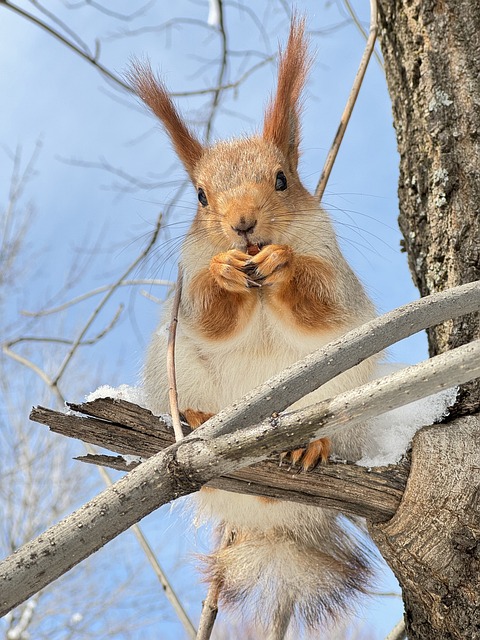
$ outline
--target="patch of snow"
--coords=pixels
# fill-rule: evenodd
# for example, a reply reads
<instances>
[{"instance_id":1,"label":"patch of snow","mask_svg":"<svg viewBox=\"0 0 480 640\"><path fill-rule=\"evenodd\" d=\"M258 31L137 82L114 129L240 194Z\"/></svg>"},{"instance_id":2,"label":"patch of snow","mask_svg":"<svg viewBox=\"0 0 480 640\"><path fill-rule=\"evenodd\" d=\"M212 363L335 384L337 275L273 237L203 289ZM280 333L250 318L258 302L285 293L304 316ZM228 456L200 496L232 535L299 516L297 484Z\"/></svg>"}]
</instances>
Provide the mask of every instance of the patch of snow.
<instances>
[{"instance_id":1,"label":"patch of snow","mask_svg":"<svg viewBox=\"0 0 480 640\"><path fill-rule=\"evenodd\" d=\"M115 400L124 400L138 405L145 408L145 397L143 388L131 386L123 384L118 387L112 387L108 385L102 385L94 391L88 394L85 398L85 402L91 402L99 398L111 398Z\"/></svg>"},{"instance_id":2,"label":"patch of snow","mask_svg":"<svg viewBox=\"0 0 480 640\"><path fill-rule=\"evenodd\" d=\"M134 455L123 454L122 457L128 467L132 464L137 464L141 463L146 459L142 457Z\"/></svg>"},{"instance_id":3,"label":"patch of snow","mask_svg":"<svg viewBox=\"0 0 480 640\"><path fill-rule=\"evenodd\" d=\"M453 405L458 392L458 387L445 390L386 413L371 420L367 433L368 451L356 464L367 467L384 466L397 463L405 453L415 433L421 428L439 421L449 414L449 407ZM408 365L399 365L385 364L379 366L378 377L383 376L406 367Z\"/></svg>"}]
</instances>

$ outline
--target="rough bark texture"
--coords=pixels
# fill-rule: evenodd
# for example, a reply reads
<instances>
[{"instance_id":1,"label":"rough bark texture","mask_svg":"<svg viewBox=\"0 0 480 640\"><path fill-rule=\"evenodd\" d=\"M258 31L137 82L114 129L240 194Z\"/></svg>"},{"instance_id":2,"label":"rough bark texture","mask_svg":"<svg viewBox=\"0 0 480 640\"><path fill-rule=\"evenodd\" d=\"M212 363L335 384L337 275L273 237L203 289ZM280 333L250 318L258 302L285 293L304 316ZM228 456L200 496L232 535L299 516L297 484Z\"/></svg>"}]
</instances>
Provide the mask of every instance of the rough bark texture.
<instances>
[{"instance_id":1,"label":"rough bark texture","mask_svg":"<svg viewBox=\"0 0 480 640\"><path fill-rule=\"evenodd\" d=\"M208 486L238 492L313 505L320 500L323 506L341 510L347 513L364 517L374 522L383 522L391 518L400 503L408 475L408 462L381 468L363 468L350 463L333 463L302 473L285 462L280 468L277 454L264 461L207 482ZM49 426L52 431L109 449L119 454L137 456L146 459L174 443L173 430L163 421L147 410L125 401L103 398L81 405L69 404L70 408L83 415L66 414L41 407L32 409L31 419ZM122 456L90 455L79 459L83 461L128 471L139 464L133 461L129 464Z\"/></svg>"},{"instance_id":2,"label":"rough bark texture","mask_svg":"<svg viewBox=\"0 0 480 640\"><path fill-rule=\"evenodd\" d=\"M405 604L408 639L437 640L452 639L477 640L480 636L480 421L475 417L463 417L450 424L427 428L418 433L414 440L411 470L403 500L395 516L387 523L369 528L384 557L401 580Z\"/></svg>"},{"instance_id":3,"label":"rough bark texture","mask_svg":"<svg viewBox=\"0 0 480 640\"><path fill-rule=\"evenodd\" d=\"M480 279L480 235L479 218L480 196L480 14L478 3L467 0L380 0L379 6L382 48L388 85L391 97L400 159L399 193L400 209L399 223L404 236L411 272L422 296L468 282ZM428 331L430 352L434 355L470 341L480 335L480 313L448 322ZM467 414L478 410L480 399L480 380L464 385L457 404L457 414Z\"/></svg>"},{"instance_id":4,"label":"rough bark texture","mask_svg":"<svg viewBox=\"0 0 480 640\"><path fill-rule=\"evenodd\" d=\"M469 0L379 0L380 35L400 157L399 199L400 209L399 220L413 278L421 293L425 295L480 278L480 144L480 13L477 2ZM413 446L413 466L401 507L389 524L370 527L372 534L403 587L408 640L480 639L479 561L480 557L480 453L480 379L462 386L449 426L426 431L418 436ZM478 312L429 329L428 334L431 355L446 351L480 336L480 316Z\"/></svg>"}]
</instances>

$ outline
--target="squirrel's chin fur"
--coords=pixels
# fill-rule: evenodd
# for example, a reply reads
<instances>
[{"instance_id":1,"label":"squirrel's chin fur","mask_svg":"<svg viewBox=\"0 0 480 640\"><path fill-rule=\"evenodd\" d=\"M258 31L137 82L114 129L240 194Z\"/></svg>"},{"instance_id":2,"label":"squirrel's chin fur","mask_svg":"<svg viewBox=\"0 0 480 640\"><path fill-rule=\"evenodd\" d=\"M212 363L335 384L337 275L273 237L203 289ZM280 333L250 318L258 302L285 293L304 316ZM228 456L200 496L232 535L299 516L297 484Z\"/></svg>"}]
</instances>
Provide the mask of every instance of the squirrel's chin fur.
<instances>
[{"instance_id":1,"label":"squirrel's chin fur","mask_svg":"<svg viewBox=\"0 0 480 640\"><path fill-rule=\"evenodd\" d=\"M222 142L207 148L202 146L178 113L165 88L146 65L136 63L130 77L138 93L161 120L198 193L199 209L182 248L183 285L176 344L177 389L181 407L194 427L302 357L374 316L373 306L340 251L329 217L301 184L297 171L298 158L300 97L309 64L303 21L293 18L287 49L281 56L277 91L266 113L262 135ZM362 594L370 577L368 553L352 521L326 509L211 490L199 492L198 502L199 514L218 523L224 542L205 561L205 574L219 592L220 601L242 610L263 629L262 637L281 640L292 623L315 629L344 614L356 595ZM164 322L153 337L145 369L145 388L149 405L154 414L169 411L166 354L171 302L166 304ZM306 406L368 381L376 360L370 358L293 405ZM365 444L363 428L347 426L331 443L335 453L351 460L358 458ZM310 449L309 459L329 449L318 444Z\"/></svg>"}]
</instances>

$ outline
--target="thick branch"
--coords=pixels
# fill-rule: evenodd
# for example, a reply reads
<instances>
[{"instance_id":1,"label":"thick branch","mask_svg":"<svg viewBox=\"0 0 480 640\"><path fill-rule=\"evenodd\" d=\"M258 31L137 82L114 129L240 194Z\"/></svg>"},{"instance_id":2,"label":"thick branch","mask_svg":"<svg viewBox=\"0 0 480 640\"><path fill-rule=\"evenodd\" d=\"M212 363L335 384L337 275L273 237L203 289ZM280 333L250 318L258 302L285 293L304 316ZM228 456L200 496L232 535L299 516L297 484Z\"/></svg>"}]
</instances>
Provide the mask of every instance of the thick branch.
<instances>
[{"instance_id":1,"label":"thick branch","mask_svg":"<svg viewBox=\"0 0 480 640\"><path fill-rule=\"evenodd\" d=\"M220 412L203 427L203 434L210 437L236 431L241 427L258 423L273 413L282 411L306 395L345 371L400 340L410 336L423 329L434 326L451 318L462 316L480 308L480 280L426 297L398 308L353 330L271 378L248 394L232 408L228 408Z\"/></svg>"},{"instance_id":2,"label":"thick branch","mask_svg":"<svg viewBox=\"0 0 480 640\"><path fill-rule=\"evenodd\" d=\"M400 406L439 389L434 373L439 371L440 387L446 386L445 377L454 385L480 374L480 341L410 368L300 411L288 413L265 421L258 426L245 428L235 434L226 434L213 439L204 439L208 428L201 427L178 443L151 457L98 496L32 542L28 543L0 564L1 593L0 616L4 614L53 581L159 506L179 497L191 493L210 480L259 461L275 450L289 449L292 443L316 437L326 425L336 430L347 423L351 426L378 413ZM399 382L403 383L404 393L398 391Z\"/></svg>"},{"instance_id":3,"label":"thick branch","mask_svg":"<svg viewBox=\"0 0 480 640\"><path fill-rule=\"evenodd\" d=\"M375 522L388 520L395 512L401 500L408 474L408 465L378 469L367 469L350 464L334 463L320 467L306 474L290 468L287 463L280 467L278 454L270 459L210 481L209 486L237 492L317 505L320 499L323 506L342 510L348 513L365 517ZM69 405L77 412L93 416L89 418L76 415L68 415L40 407L32 410L31 419L49 425L52 431L104 447L121 454L148 458L175 442L173 432L162 420L152 415L150 411L127 402L104 398L82 405ZM139 462L131 462L121 456L92 455L79 458L85 462L107 466L120 470L131 471Z\"/></svg>"},{"instance_id":4,"label":"thick branch","mask_svg":"<svg viewBox=\"0 0 480 640\"><path fill-rule=\"evenodd\" d=\"M258 462L274 451L288 450L320 435L330 434L391 409L401 406L445 387L461 383L480 374L480 342L474 343L341 395L331 400L294 412L272 416L273 412L282 401L288 405L346 368L357 363L391 342L392 326L396 329L396 339L409 335L423 325L428 326L444 316L468 312L480 303L480 286L476 283L407 306L402 313L398 310L349 334L347 338L336 342L266 384L267 392L262 394L262 388L250 395L256 402L246 401L246 418L239 414L240 404L222 413L220 424L217 416L178 443L154 455L96 498L0 563L1 598L0 616L50 583L143 517L166 502L194 491L210 480ZM262 422L254 417L262 414L270 417ZM318 375L312 384L310 379L313 371ZM272 404L275 388L277 396ZM452 299L457 303L452 310ZM376 328L380 334L371 333Z\"/></svg>"}]
</instances>

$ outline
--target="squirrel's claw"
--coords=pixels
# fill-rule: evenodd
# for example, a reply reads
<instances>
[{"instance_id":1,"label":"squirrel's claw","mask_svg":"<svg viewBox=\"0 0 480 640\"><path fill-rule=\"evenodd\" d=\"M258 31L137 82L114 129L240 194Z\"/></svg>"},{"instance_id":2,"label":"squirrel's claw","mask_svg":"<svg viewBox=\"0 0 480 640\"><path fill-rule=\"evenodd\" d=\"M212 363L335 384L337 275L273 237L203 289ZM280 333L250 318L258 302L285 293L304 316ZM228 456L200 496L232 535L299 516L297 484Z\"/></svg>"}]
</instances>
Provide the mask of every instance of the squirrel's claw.
<instances>
[{"instance_id":1,"label":"squirrel's claw","mask_svg":"<svg viewBox=\"0 0 480 640\"><path fill-rule=\"evenodd\" d=\"M319 464L327 462L331 447L331 441L327 438L322 438L312 442L305 448L299 448L289 452L283 452L280 456L280 467L284 459L286 459L290 462L292 467L300 466L299 470L308 471L314 468Z\"/></svg>"}]
</instances>

